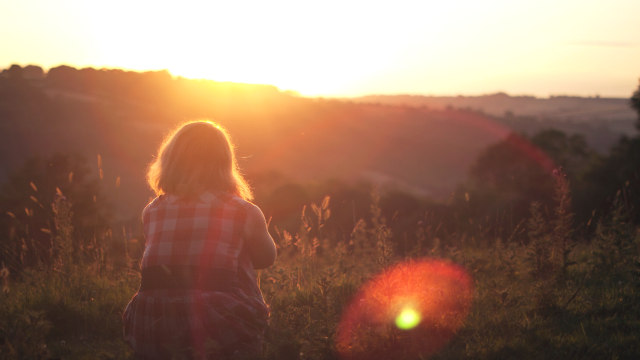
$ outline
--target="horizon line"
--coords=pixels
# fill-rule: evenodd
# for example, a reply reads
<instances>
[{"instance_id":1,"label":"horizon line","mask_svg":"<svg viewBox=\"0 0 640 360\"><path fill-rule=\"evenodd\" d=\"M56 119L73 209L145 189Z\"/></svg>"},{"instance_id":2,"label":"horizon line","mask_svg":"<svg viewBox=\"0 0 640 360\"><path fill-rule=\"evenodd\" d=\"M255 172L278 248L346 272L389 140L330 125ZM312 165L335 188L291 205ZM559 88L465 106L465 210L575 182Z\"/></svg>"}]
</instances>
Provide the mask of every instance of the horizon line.
<instances>
[{"instance_id":1,"label":"horizon line","mask_svg":"<svg viewBox=\"0 0 640 360\"><path fill-rule=\"evenodd\" d=\"M571 98L602 99L629 99L633 94L636 88L632 88L627 96L595 93L585 94L581 95L568 93L553 93L543 94L510 92L505 90L495 90L478 93L479 92L472 93L461 91L454 93L432 93L434 92L417 93L409 91L405 92L383 93L374 91L362 94L346 95L340 95L318 94L314 95L304 94L297 90L282 88L275 84L246 82L230 80L219 80L202 77L191 77L175 74L171 70L166 68L160 69L140 69L121 67L95 66L79 66L70 65L65 63L49 67L32 63L19 63L13 62L0 69L0 73L9 70L11 66L17 65L23 68L30 66L40 67L46 75L52 69L65 66L79 70L85 69L104 70L121 70L127 72L141 73L154 72L166 72L174 79L182 79L198 81L209 81L219 83L225 83L254 86L270 86L275 88L280 92L289 94L295 96L314 99L356 99L365 97L388 96L402 96L425 97L443 98L466 97L480 97L502 95L515 98L530 97L528 98L545 99L560 98L564 97Z\"/></svg>"}]
</instances>

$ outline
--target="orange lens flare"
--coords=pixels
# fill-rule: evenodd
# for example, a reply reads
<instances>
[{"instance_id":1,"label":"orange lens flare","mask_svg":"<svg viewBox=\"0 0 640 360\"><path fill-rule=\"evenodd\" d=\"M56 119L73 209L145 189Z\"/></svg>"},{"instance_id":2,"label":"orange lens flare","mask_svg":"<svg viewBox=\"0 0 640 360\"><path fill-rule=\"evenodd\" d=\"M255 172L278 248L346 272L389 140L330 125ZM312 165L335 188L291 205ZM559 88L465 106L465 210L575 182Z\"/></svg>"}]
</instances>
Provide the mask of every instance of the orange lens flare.
<instances>
[{"instance_id":1,"label":"orange lens flare","mask_svg":"<svg viewBox=\"0 0 640 360\"><path fill-rule=\"evenodd\" d=\"M473 287L472 280L463 268L449 262L438 260L422 260L402 263L380 274L364 285L343 314L337 333L337 348L343 359L411 359L433 355L445 345L462 325L469 311L473 296Z\"/></svg>"},{"instance_id":2,"label":"orange lens flare","mask_svg":"<svg viewBox=\"0 0 640 360\"><path fill-rule=\"evenodd\" d=\"M397 327L404 330L408 330L413 328L419 324L421 320L421 316L419 312L411 308L406 308L401 311L401 313L396 317L395 322Z\"/></svg>"}]
</instances>

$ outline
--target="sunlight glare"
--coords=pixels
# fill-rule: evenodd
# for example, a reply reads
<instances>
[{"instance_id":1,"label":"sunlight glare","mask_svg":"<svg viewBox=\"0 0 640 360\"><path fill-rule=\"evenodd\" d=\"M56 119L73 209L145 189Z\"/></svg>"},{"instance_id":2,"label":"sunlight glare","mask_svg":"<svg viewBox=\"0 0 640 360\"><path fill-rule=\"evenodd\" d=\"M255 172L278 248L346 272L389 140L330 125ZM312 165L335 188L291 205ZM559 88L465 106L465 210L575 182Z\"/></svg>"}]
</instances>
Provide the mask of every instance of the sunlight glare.
<instances>
[{"instance_id":1,"label":"sunlight glare","mask_svg":"<svg viewBox=\"0 0 640 360\"><path fill-rule=\"evenodd\" d=\"M395 322L397 327L404 330L408 330L413 328L419 324L421 320L421 316L417 311L412 308L406 307L408 308L404 308L396 318Z\"/></svg>"},{"instance_id":2,"label":"sunlight glare","mask_svg":"<svg viewBox=\"0 0 640 360\"><path fill-rule=\"evenodd\" d=\"M427 357L436 353L452 338L463 324L469 311L473 295L473 286L471 278L463 268L449 262L440 260L413 260L396 265L386 270L364 285L345 310L337 331L337 349L343 358L348 359L395 358L395 357L408 358Z\"/></svg>"}]
</instances>

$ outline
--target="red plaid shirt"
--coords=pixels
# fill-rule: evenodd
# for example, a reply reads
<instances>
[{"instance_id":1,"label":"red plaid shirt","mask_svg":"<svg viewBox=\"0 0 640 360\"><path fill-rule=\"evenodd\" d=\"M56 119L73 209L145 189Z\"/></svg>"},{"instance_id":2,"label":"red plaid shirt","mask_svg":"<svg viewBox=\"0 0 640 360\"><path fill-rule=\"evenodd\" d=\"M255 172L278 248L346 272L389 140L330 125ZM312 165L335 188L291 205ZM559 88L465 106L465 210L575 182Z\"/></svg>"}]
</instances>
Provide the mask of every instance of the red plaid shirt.
<instances>
[{"instance_id":1,"label":"red plaid shirt","mask_svg":"<svg viewBox=\"0 0 640 360\"><path fill-rule=\"evenodd\" d=\"M165 265L183 265L198 266L204 269L214 268L236 271L243 243L242 232L246 214L246 206L252 206L238 197L219 198L207 192L198 202L183 201L174 196L161 196L150 203L143 211L143 220L146 243L145 251L142 260L142 268Z\"/></svg>"},{"instance_id":2,"label":"red plaid shirt","mask_svg":"<svg viewBox=\"0 0 640 360\"><path fill-rule=\"evenodd\" d=\"M194 269L201 279L216 271L223 271L239 285L224 291L189 286L168 289L153 287L139 291L128 304L123 315L125 338L140 357L159 358L187 349L198 354L207 354L207 344L215 344L214 348L227 354L235 349L258 345L265 327L268 311L258 287L255 274L248 252L243 248L245 240L243 234L248 208L254 205L238 197L229 195L216 196L207 192L196 200L186 200L170 195L163 195L153 200L143 211L143 223L146 243L141 265L143 277L142 284L149 283L145 277L148 269ZM164 278L153 283L162 285ZM168 343L172 349L167 350Z\"/></svg>"}]
</instances>

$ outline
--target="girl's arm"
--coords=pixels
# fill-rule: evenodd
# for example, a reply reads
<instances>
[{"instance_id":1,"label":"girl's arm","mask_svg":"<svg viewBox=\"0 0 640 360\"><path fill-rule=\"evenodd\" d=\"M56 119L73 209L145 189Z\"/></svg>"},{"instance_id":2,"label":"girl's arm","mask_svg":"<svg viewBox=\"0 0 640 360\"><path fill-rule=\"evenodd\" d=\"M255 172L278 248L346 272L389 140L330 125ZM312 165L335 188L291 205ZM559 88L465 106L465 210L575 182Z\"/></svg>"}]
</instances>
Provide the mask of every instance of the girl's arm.
<instances>
[{"instance_id":1,"label":"girl's arm","mask_svg":"<svg viewBox=\"0 0 640 360\"><path fill-rule=\"evenodd\" d=\"M268 267L274 263L276 258L276 246L270 234L269 233L265 218L261 210L257 206L253 205L249 207L245 229L246 243L253 265L254 269L260 269Z\"/></svg>"}]
</instances>

